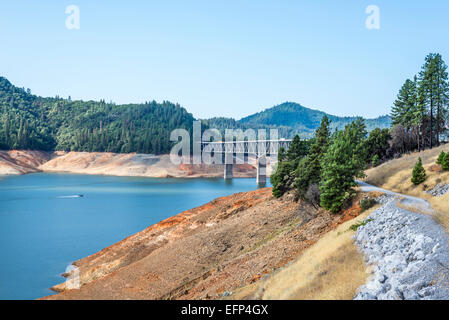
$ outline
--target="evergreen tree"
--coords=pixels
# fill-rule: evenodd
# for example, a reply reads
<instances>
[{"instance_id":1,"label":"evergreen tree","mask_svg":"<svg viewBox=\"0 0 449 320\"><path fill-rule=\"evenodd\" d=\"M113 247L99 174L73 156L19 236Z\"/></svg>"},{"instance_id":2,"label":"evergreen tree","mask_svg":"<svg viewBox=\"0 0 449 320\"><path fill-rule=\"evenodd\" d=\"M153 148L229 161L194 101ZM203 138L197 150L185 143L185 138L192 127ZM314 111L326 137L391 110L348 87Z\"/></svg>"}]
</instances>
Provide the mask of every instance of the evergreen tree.
<instances>
[{"instance_id":1,"label":"evergreen tree","mask_svg":"<svg viewBox=\"0 0 449 320\"><path fill-rule=\"evenodd\" d=\"M367 162L372 161L373 157L377 156L379 160L386 158L387 154L387 151L389 147L389 141L391 140L390 129L381 129L377 128L370 132L368 137L365 142L365 146L368 156L366 160Z\"/></svg>"},{"instance_id":2,"label":"evergreen tree","mask_svg":"<svg viewBox=\"0 0 449 320\"><path fill-rule=\"evenodd\" d=\"M441 165L443 164L443 161L446 154L444 151L441 151L441 152L438 157L436 161L436 164Z\"/></svg>"},{"instance_id":3,"label":"evergreen tree","mask_svg":"<svg viewBox=\"0 0 449 320\"><path fill-rule=\"evenodd\" d=\"M403 86L402 86L394 103L391 114L394 125L403 127L405 131L402 135L404 137L408 135L413 136L415 143L409 145L412 149L417 147L419 151L426 146L432 147L440 144L440 137L446 130L445 124L447 117L447 111L449 92L449 88L447 67L440 54L432 53L425 57L425 62L420 71L418 77L415 76L413 80L407 79ZM412 150L403 150L403 152Z\"/></svg>"},{"instance_id":4,"label":"evergreen tree","mask_svg":"<svg viewBox=\"0 0 449 320\"><path fill-rule=\"evenodd\" d=\"M320 187L320 203L322 207L334 213L338 212L342 207L350 198L352 196L351 189L356 186L356 184L351 173L352 167L352 150L350 142L341 130L336 135L323 160L322 175L322 181Z\"/></svg>"},{"instance_id":5,"label":"evergreen tree","mask_svg":"<svg viewBox=\"0 0 449 320\"><path fill-rule=\"evenodd\" d=\"M355 194L355 190L353 188L357 186L354 178L360 178L364 176L363 169L366 165L365 162L360 160L361 155L363 155L364 138L366 134L366 130L363 121L357 120L347 126L344 131L338 131L335 135L330 146L324 156L322 163L322 171L320 189L321 194L320 198L322 207L334 213L338 212Z\"/></svg>"},{"instance_id":6,"label":"evergreen tree","mask_svg":"<svg viewBox=\"0 0 449 320\"><path fill-rule=\"evenodd\" d=\"M448 103L449 86L447 81L448 77L447 66L443 60L441 54L435 54L434 60L435 68L435 75L434 79L435 83L435 93L436 115L436 142L438 146L440 143L440 134L444 128L444 122L446 115L446 107Z\"/></svg>"},{"instance_id":7,"label":"evergreen tree","mask_svg":"<svg viewBox=\"0 0 449 320\"><path fill-rule=\"evenodd\" d=\"M394 125L400 124L408 128L410 128L412 124L413 116L413 112L415 108L417 101L417 91L415 82L407 79L402 87L399 92L397 98L394 103L391 114L393 126Z\"/></svg>"},{"instance_id":8,"label":"evergreen tree","mask_svg":"<svg viewBox=\"0 0 449 320\"><path fill-rule=\"evenodd\" d=\"M324 116L321 121L320 127L316 131L315 137L310 147L309 153L305 159L298 166L296 170L296 182L295 180L296 187L301 198L305 199L310 185L315 184L319 184L321 179L321 170L323 157L328 148L330 137L330 121L327 116Z\"/></svg>"},{"instance_id":9,"label":"evergreen tree","mask_svg":"<svg viewBox=\"0 0 449 320\"><path fill-rule=\"evenodd\" d=\"M300 162L307 154L308 146L306 141L300 139L299 136L295 136L289 148L285 153L283 149L279 151L278 157L279 161L276 171L271 175L270 180L273 186L272 192L275 197L280 197L286 192L294 188L295 176L295 170Z\"/></svg>"},{"instance_id":10,"label":"evergreen tree","mask_svg":"<svg viewBox=\"0 0 449 320\"><path fill-rule=\"evenodd\" d=\"M301 140L299 136L297 134L292 141L292 142L286 153L285 159L288 161L293 161L297 164L301 158L305 156L307 153L307 144L305 140Z\"/></svg>"},{"instance_id":11,"label":"evergreen tree","mask_svg":"<svg viewBox=\"0 0 449 320\"><path fill-rule=\"evenodd\" d=\"M425 103L429 106L428 110L429 112L428 116L429 120L429 126L428 130L429 134L429 147L432 148L434 144L434 118L435 96L435 71L434 54L430 54L425 57L425 62L419 75L420 86L423 88Z\"/></svg>"},{"instance_id":12,"label":"evergreen tree","mask_svg":"<svg viewBox=\"0 0 449 320\"><path fill-rule=\"evenodd\" d=\"M284 147L280 147L278 153L278 163L280 163L284 161L286 157L286 153Z\"/></svg>"},{"instance_id":13,"label":"evergreen tree","mask_svg":"<svg viewBox=\"0 0 449 320\"><path fill-rule=\"evenodd\" d=\"M412 176L411 180L413 184L418 185L425 181L426 179L426 173L424 168L422 164L422 160L423 159L419 158L417 163L416 163L412 172Z\"/></svg>"},{"instance_id":14,"label":"evergreen tree","mask_svg":"<svg viewBox=\"0 0 449 320\"><path fill-rule=\"evenodd\" d=\"M444 171L448 171L449 169L449 152L447 153L446 153L443 159L442 164L442 168Z\"/></svg>"}]
</instances>

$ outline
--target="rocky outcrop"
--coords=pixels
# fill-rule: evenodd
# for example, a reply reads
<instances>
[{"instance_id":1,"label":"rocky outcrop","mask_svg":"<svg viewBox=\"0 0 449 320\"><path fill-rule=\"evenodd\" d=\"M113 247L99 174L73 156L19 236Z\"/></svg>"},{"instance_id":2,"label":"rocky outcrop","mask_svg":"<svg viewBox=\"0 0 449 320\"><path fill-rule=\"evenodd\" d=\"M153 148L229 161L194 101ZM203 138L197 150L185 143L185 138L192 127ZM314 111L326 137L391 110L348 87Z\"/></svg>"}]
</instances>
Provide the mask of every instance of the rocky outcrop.
<instances>
[{"instance_id":1,"label":"rocky outcrop","mask_svg":"<svg viewBox=\"0 0 449 320\"><path fill-rule=\"evenodd\" d=\"M384 205L380 208L375 210L367 219L365 224L359 228L355 237L355 241L365 255L365 262L373 267L372 276L366 285L360 288L355 299L401 300L438 299L449 299L449 288L446 283L449 276L449 237L442 226L438 225L430 216L412 212L395 206L398 199L392 196L383 198Z\"/></svg>"},{"instance_id":2,"label":"rocky outcrop","mask_svg":"<svg viewBox=\"0 0 449 320\"><path fill-rule=\"evenodd\" d=\"M428 193L432 195L433 196L439 197L445 195L448 191L449 193L449 184L437 184L432 190L426 191Z\"/></svg>"}]
</instances>

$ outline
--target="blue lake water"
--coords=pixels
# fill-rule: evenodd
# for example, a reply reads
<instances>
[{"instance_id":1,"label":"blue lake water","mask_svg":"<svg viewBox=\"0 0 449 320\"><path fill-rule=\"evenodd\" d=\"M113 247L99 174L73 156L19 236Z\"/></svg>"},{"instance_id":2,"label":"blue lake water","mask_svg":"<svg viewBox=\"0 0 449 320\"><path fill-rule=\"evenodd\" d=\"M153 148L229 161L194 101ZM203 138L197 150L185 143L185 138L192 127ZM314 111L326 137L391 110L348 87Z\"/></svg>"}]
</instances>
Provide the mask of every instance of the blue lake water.
<instances>
[{"instance_id":1,"label":"blue lake water","mask_svg":"<svg viewBox=\"0 0 449 320\"><path fill-rule=\"evenodd\" d=\"M151 225L185 210L204 204L217 197L229 195L238 192L253 190L257 188L255 179L234 179L230 182L222 179L165 179L41 173L19 176L5 176L0 178L0 299L33 299L54 293L48 288L65 280L60 275L72 262L96 252L114 243ZM83 197L72 197L82 193Z\"/></svg>"}]
</instances>

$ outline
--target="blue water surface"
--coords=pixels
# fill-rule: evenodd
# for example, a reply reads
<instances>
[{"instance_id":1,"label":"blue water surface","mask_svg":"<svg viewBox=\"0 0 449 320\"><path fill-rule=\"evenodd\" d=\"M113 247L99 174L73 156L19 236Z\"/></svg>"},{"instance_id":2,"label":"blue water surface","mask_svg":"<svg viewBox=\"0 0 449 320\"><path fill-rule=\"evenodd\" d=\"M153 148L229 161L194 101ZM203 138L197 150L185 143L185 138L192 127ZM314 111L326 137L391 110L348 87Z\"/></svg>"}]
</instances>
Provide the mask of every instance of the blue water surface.
<instances>
[{"instance_id":1,"label":"blue water surface","mask_svg":"<svg viewBox=\"0 0 449 320\"><path fill-rule=\"evenodd\" d=\"M104 176L48 173L36 173L20 176L4 176L0 178L0 299L33 299L54 293L48 288L65 280L60 275L72 262L96 252L112 244L153 224L185 210L193 208L208 202L217 197L229 195L238 192L253 190L257 188L255 179L234 179L228 182L221 179L172 179Z\"/></svg>"}]
</instances>

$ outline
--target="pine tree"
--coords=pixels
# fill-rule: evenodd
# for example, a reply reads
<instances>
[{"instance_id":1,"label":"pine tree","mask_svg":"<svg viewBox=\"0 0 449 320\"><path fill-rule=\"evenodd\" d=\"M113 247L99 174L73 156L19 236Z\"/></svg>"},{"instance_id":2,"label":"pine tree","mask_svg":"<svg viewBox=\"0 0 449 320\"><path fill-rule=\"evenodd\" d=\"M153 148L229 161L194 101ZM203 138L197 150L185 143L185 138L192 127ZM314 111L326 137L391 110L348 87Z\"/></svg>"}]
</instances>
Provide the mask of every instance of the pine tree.
<instances>
[{"instance_id":1,"label":"pine tree","mask_svg":"<svg viewBox=\"0 0 449 320\"><path fill-rule=\"evenodd\" d=\"M425 57L425 62L419 75L420 86L423 88L425 94L424 98L426 103L429 107L429 129L428 127L429 135L429 147L432 148L434 144L434 118L435 96L435 59L434 61L435 54L430 54Z\"/></svg>"},{"instance_id":2,"label":"pine tree","mask_svg":"<svg viewBox=\"0 0 449 320\"><path fill-rule=\"evenodd\" d=\"M315 137L310 147L309 153L305 159L298 164L295 174L296 178L295 183L296 187L301 198L305 199L310 185L315 184L319 184L321 177L322 159L328 147L330 138L330 122L327 116L324 116L321 121L321 125L316 131Z\"/></svg>"},{"instance_id":3,"label":"pine tree","mask_svg":"<svg viewBox=\"0 0 449 320\"><path fill-rule=\"evenodd\" d=\"M443 60L441 54L436 54L434 58L435 70L435 101L437 110L436 119L436 142L438 146L440 143L440 134L443 129L444 131L444 120L446 112L446 108L445 107L447 104L449 90L448 81L447 83L448 77L447 66Z\"/></svg>"},{"instance_id":4,"label":"pine tree","mask_svg":"<svg viewBox=\"0 0 449 320\"><path fill-rule=\"evenodd\" d=\"M428 108L428 112L429 126L428 130L429 136L429 146L433 148L434 144L439 145L439 141L440 135L444 129L443 123L446 112L447 114L448 97L449 89L447 67L440 54L432 53L426 56L425 62L419 75L419 82L425 95L424 100Z\"/></svg>"},{"instance_id":5,"label":"pine tree","mask_svg":"<svg viewBox=\"0 0 449 320\"><path fill-rule=\"evenodd\" d=\"M272 192L275 197L280 197L286 192L294 188L295 174L295 170L301 160L306 156L307 152L307 142L300 139L298 135L296 135L286 153L282 147L278 155L278 166L275 173L271 176L270 180L273 186Z\"/></svg>"},{"instance_id":6,"label":"pine tree","mask_svg":"<svg viewBox=\"0 0 449 320\"><path fill-rule=\"evenodd\" d=\"M411 180L413 184L418 185L425 181L426 179L426 172L422 164L422 160L423 159L419 158L417 163L416 163L414 168L412 172L412 176Z\"/></svg>"},{"instance_id":7,"label":"pine tree","mask_svg":"<svg viewBox=\"0 0 449 320\"><path fill-rule=\"evenodd\" d=\"M321 194L320 198L322 207L334 213L338 212L355 194L355 190L353 188L357 186L354 177L360 178L364 176L363 171L366 162L360 160L363 154L364 138L366 134L365 124L359 119L348 125L343 131L338 131L335 135L332 142L323 158L322 165L322 171L320 189Z\"/></svg>"},{"instance_id":8,"label":"pine tree","mask_svg":"<svg viewBox=\"0 0 449 320\"><path fill-rule=\"evenodd\" d=\"M336 214L341 209L345 202L349 200L352 195L351 189L356 186L353 177L351 173L352 169L352 149L349 141L342 131L339 131L336 135L333 143L329 148L323 159L322 176L322 181L320 185L320 190L321 194L320 199L320 203L322 207Z\"/></svg>"},{"instance_id":9,"label":"pine tree","mask_svg":"<svg viewBox=\"0 0 449 320\"><path fill-rule=\"evenodd\" d=\"M409 128L412 126L413 116L413 112L415 108L417 100L417 91L415 82L407 79L401 88L398 94L397 98L394 103L391 114L393 125L402 125L407 128Z\"/></svg>"},{"instance_id":10,"label":"pine tree","mask_svg":"<svg viewBox=\"0 0 449 320\"><path fill-rule=\"evenodd\" d=\"M280 147L278 153L278 163L280 163L284 161L286 157L286 153L284 147Z\"/></svg>"},{"instance_id":11,"label":"pine tree","mask_svg":"<svg viewBox=\"0 0 449 320\"><path fill-rule=\"evenodd\" d=\"M305 156L307 153L307 148L306 141L299 139L301 138L297 135L296 135L286 153L285 159L288 161L295 161L296 163L297 164L301 158Z\"/></svg>"},{"instance_id":12,"label":"pine tree","mask_svg":"<svg viewBox=\"0 0 449 320\"><path fill-rule=\"evenodd\" d=\"M436 164L441 165L443 164L443 161L446 154L444 151L441 151L441 152L438 157L436 161Z\"/></svg>"},{"instance_id":13,"label":"pine tree","mask_svg":"<svg viewBox=\"0 0 449 320\"><path fill-rule=\"evenodd\" d=\"M449 169L449 152L447 153L446 153L443 159L442 164L442 168L444 171L448 171Z\"/></svg>"}]
</instances>

